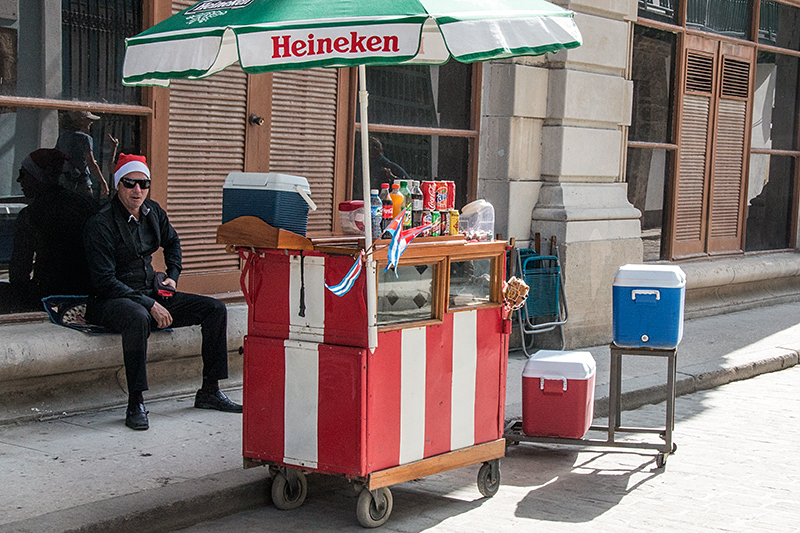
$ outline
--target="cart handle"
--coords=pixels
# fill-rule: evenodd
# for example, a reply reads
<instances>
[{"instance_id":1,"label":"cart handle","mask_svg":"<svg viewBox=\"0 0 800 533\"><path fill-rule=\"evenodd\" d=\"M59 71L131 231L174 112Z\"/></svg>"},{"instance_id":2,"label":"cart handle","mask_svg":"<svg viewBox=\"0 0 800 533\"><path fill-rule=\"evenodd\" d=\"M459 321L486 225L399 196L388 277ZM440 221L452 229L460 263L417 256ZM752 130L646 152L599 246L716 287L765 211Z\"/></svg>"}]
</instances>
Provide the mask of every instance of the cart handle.
<instances>
[{"instance_id":1,"label":"cart handle","mask_svg":"<svg viewBox=\"0 0 800 533\"><path fill-rule=\"evenodd\" d=\"M567 390L567 383L568 381L566 377L540 377L540 390L544 390L546 380L553 381L563 381L563 391L566 392Z\"/></svg>"},{"instance_id":2,"label":"cart handle","mask_svg":"<svg viewBox=\"0 0 800 533\"><path fill-rule=\"evenodd\" d=\"M252 267L253 259L256 254L254 250L247 250L239 247L238 252L240 257L245 263L240 276L240 286L248 307L252 307L252 303L248 289L246 279Z\"/></svg>"}]
</instances>

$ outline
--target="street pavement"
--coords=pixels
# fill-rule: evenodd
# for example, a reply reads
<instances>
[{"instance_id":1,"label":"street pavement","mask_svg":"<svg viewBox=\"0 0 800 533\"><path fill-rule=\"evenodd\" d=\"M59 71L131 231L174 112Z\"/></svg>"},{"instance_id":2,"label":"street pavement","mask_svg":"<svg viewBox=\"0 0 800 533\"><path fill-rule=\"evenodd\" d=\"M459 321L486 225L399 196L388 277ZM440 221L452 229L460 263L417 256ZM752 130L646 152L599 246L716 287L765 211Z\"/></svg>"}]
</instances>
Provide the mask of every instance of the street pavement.
<instances>
[{"instance_id":1,"label":"street pavement","mask_svg":"<svg viewBox=\"0 0 800 533\"><path fill-rule=\"evenodd\" d=\"M791 530L789 521L780 521L786 513L800 515L787 490L798 478L793 442L798 429L797 361L800 350L800 302L687 321L678 354L678 397L674 438L679 447L664 470L654 468L654 452L585 451L575 447L545 447L527 444L511 447L502 462L502 486L493 500L480 499L475 484L477 465L392 487L396 506L384 530L416 531L437 527L471 531L511 527L616 529L632 527L655 529L672 524L703 529L717 518L724 530L752 530L764 521L767 530ZM192 396L146 401L151 423L150 431L136 433L124 427L124 407L61 416L23 424L0 426L0 532L112 531L141 533L176 530L253 508L252 514L238 515L234 531L275 522L279 531L292 527L314 530L358 527L355 516L356 494L345 481L328 476L310 475L308 501L297 511L279 512L269 504L267 468L242 469L241 448L242 416L192 408ZM646 407L624 413L623 425L664 424L663 407L648 405L665 399L666 363L663 358L626 357L623 367L624 408ZM526 360L520 351L509 355L506 419L519 418L521 411L521 373ZM597 361L596 414L602 417L608 389L609 346L588 347ZM752 380L716 386L787 368ZM756 388L724 395L740 386ZM241 389L228 394L241 401ZM777 517L779 529L767 516Z\"/></svg>"},{"instance_id":2,"label":"street pavement","mask_svg":"<svg viewBox=\"0 0 800 533\"><path fill-rule=\"evenodd\" d=\"M800 470L795 440L800 433L800 366L677 398L675 433L678 449L663 469L656 468L652 452L522 444L510 447L501 463L502 485L493 499L482 498L475 485L477 467L468 467L393 486L394 509L382 532L447 532L528 531L545 532L696 531L787 532L800 530ZM289 512L266 506L188 528L185 532L198 533L282 531L364 531L355 520L356 494L343 480L322 476L310 476L308 498L302 507ZM664 424L664 403L622 413L626 425L657 427Z\"/></svg>"}]
</instances>

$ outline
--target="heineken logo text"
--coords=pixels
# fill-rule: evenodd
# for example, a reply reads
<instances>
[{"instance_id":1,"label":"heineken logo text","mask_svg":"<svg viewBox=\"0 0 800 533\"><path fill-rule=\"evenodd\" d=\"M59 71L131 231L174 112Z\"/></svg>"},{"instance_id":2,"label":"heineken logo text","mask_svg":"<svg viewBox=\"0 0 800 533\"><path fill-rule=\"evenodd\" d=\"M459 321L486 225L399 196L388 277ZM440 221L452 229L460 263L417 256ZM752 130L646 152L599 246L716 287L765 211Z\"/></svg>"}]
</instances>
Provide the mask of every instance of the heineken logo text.
<instances>
[{"instance_id":1,"label":"heineken logo text","mask_svg":"<svg viewBox=\"0 0 800 533\"><path fill-rule=\"evenodd\" d=\"M315 38L314 34L309 34L306 39L292 39L290 35L272 36L273 50L272 58L278 58L297 57L337 53L342 54L354 54L372 52L399 52L399 40L397 35L387 35L381 36L377 35L365 36L353 31L347 36Z\"/></svg>"},{"instance_id":2,"label":"heineken logo text","mask_svg":"<svg viewBox=\"0 0 800 533\"><path fill-rule=\"evenodd\" d=\"M253 0L207 0L202 2L201 2L183 14L186 15L192 15L201 12L221 9L238 8L245 7L253 2Z\"/></svg>"}]
</instances>

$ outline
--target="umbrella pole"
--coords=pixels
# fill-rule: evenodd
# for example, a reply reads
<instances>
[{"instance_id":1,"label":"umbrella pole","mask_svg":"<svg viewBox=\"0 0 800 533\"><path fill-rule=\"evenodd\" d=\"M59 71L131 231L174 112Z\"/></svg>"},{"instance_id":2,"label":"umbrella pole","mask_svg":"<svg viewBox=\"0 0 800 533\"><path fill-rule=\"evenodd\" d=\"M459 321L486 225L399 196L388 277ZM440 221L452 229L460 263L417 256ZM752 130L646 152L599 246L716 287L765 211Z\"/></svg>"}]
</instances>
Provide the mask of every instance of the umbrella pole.
<instances>
[{"instance_id":1,"label":"umbrella pole","mask_svg":"<svg viewBox=\"0 0 800 533\"><path fill-rule=\"evenodd\" d=\"M365 261L367 269L366 275L368 330L368 347L373 353L378 343L377 334L377 283L376 264L372 257L372 238L370 190L369 141L368 120L368 94L366 86L366 65L359 65L358 68L360 89L359 94L361 131L360 136L361 140L362 182L362 194L364 201L364 228L366 256Z\"/></svg>"}]
</instances>

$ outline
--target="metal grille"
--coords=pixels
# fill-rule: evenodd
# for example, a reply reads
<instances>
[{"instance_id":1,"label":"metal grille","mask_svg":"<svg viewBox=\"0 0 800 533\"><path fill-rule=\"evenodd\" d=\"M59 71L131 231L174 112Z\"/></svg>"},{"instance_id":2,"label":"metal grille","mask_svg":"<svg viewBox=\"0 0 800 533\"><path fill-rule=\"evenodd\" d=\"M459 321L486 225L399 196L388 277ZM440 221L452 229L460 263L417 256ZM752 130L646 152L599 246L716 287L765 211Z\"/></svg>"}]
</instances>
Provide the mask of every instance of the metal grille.
<instances>
[{"instance_id":1,"label":"metal grille","mask_svg":"<svg viewBox=\"0 0 800 533\"><path fill-rule=\"evenodd\" d=\"M68 99L131 104L140 104L140 89L123 86L121 82L124 53L124 39L140 32L142 28L142 0L62 0L62 12L63 96Z\"/></svg>"}]
</instances>

